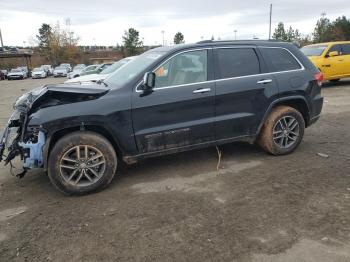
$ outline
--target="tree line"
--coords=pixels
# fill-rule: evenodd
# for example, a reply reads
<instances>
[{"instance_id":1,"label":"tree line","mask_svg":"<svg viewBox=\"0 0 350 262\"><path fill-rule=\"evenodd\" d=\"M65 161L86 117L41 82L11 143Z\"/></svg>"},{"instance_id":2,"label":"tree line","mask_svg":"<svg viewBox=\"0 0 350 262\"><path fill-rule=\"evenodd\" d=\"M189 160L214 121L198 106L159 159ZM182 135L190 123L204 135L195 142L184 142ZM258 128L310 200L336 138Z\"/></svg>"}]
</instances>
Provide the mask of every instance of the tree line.
<instances>
[{"instance_id":1,"label":"tree line","mask_svg":"<svg viewBox=\"0 0 350 262\"><path fill-rule=\"evenodd\" d=\"M81 49L77 46L79 38L75 36L74 32L69 29L62 29L59 23L54 26L44 23L39 29L36 38L40 54L53 64L56 65L65 62L71 62L80 56L81 56ZM122 51L124 56L133 56L141 53L145 50L143 42L140 38L140 32L133 28L130 28L125 31L123 37L122 36L123 45L117 48ZM174 44L180 44L185 42L184 36L180 31L174 35Z\"/></svg>"},{"instance_id":2,"label":"tree line","mask_svg":"<svg viewBox=\"0 0 350 262\"><path fill-rule=\"evenodd\" d=\"M303 45L314 43L320 43L334 41L345 41L350 40L350 20L346 16L342 16L337 18L333 21L326 17L324 12L318 20L312 34L302 36L298 29L293 29L291 26L286 30L283 22L279 22L277 26L274 31L272 38L278 40L290 42L297 42Z\"/></svg>"}]
</instances>

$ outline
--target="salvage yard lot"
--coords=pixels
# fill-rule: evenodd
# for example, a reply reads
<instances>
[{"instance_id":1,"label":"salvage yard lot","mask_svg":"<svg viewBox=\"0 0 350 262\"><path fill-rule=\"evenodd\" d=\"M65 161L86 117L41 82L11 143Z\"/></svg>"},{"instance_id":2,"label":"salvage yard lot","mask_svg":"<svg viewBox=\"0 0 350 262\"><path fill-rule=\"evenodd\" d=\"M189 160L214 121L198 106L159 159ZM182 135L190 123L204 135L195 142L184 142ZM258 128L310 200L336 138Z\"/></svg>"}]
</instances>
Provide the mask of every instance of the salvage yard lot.
<instances>
[{"instance_id":1,"label":"salvage yard lot","mask_svg":"<svg viewBox=\"0 0 350 262\"><path fill-rule=\"evenodd\" d=\"M322 91L325 98L324 110L319 122L307 129L303 142L295 153L281 157L269 156L256 146L242 143L221 146L222 158L220 170L216 171L217 159L216 147L146 160L130 167L123 167L108 189L100 193L82 197L66 197L55 191L42 171L30 171L25 178L19 180L11 175L8 167L0 166L0 261L201 261L350 261L350 79L334 84L326 84ZM65 80L49 78L41 80L0 81L0 128L3 128L12 110L12 105L16 97L31 89L47 83L58 83Z\"/></svg>"}]
</instances>

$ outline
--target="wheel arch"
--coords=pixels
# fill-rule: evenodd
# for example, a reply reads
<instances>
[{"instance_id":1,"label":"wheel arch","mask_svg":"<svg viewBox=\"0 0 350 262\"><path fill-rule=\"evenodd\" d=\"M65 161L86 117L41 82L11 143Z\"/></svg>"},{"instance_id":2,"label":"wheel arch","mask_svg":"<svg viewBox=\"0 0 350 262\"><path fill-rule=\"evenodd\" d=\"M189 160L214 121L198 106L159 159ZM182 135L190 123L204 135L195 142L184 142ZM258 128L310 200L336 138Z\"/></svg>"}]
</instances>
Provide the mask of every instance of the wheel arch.
<instances>
[{"instance_id":1,"label":"wheel arch","mask_svg":"<svg viewBox=\"0 0 350 262\"><path fill-rule=\"evenodd\" d=\"M70 133L72 133L78 131L88 131L96 133L101 135L107 139L112 145L117 155L120 159L122 159L123 153L119 144L118 141L115 140L111 134L105 127L97 125L84 125L83 127L81 126L73 126L58 130L52 133L48 138L46 142L47 142L44 149L44 169L47 170L47 165L50 153L52 149L59 139Z\"/></svg>"},{"instance_id":2,"label":"wheel arch","mask_svg":"<svg viewBox=\"0 0 350 262\"><path fill-rule=\"evenodd\" d=\"M310 120L310 109L307 102L306 98L302 96L291 96L293 97L288 97L280 98L276 100L272 103L271 104L265 114L259 126L257 134L258 136L267 118L275 107L283 105L291 107L295 109L301 113L305 122L305 127L308 127Z\"/></svg>"}]
</instances>

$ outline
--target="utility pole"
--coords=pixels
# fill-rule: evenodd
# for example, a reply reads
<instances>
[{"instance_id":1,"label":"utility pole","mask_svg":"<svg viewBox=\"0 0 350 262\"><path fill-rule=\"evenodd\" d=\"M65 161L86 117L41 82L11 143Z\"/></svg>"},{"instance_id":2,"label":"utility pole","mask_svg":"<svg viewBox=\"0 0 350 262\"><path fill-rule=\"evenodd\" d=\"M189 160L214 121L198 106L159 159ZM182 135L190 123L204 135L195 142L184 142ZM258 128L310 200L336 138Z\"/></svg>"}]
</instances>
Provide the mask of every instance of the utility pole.
<instances>
[{"instance_id":1,"label":"utility pole","mask_svg":"<svg viewBox=\"0 0 350 262\"><path fill-rule=\"evenodd\" d=\"M0 41L2 49L4 48L3 43L2 35L1 30L0 28Z\"/></svg>"},{"instance_id":2,"label":"utility pole","mask_svg":"<svg viewBox=\"0 0 350 262\"><path fill-rule=\"evenodd\" d=\"M272 20L272 4L270 4L270 10L269 25L269 41L271 38L271 34Z\"/></svg>"},{"instance_id":3,"label":"utility pole","mask_svg":"<svg viewBox=\"0 0 350 262\"><path fill-rule=\"evenodd\" d=\"M235 36L235 40L237 40L237 30L234 30Z\"/></svg>"},{"instance_id":4,"label":"utility pole","mask_svg":"<svg viewBox=\"0 0 350 262\"><path fill-rule=\"evenodd\" d=\"M165 46L165 38L164 37L165 31L163 31L165 30L161 31L163 39L163 46Z\"/></svg>"}]
</instances>

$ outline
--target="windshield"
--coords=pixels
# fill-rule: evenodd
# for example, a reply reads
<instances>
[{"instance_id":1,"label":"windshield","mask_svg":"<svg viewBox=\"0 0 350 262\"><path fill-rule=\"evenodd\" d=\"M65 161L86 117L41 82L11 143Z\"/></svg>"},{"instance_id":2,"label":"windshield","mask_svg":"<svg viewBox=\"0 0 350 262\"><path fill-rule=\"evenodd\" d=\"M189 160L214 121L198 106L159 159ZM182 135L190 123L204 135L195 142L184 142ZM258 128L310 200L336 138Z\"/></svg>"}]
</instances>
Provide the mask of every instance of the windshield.
<instances>
[{"instance_id":1,"label":"windshield","mask_svg":"<svg viewBox=\"0 0 350 262\"><path fill-rule=\"evenodd\" d=\"M83 65L78 65L74 67L73 70L73 71L80 70L84 69L86 67Z\"/></svg>"},{"instance_id":2,"label":"windshield","mask_svg":"<svg viewBox=\"0 0 350 262\"><path fill-rule=\"evenodd\" d=\"M100 74L110 74L114 72L124 65L130 61L130 59L123 59L119 61L114 63L108 67L103 70L102 70Z\"/></svg>"},{"instance_id":3,"label":"windshield","mask_svg":"<svg viewBox=\"0 0 350 262\"><path fill-rule=\"evenodd\" d=\"M33 71L34 72L42 71L42 69L40 68L34 68Z\"/></svg>"},{"instance_id":4,"label":"windshield","mask_svg":"<svg viewBox=\"0 0 350 262\"><path fill-rule=\"evenodd\" d=\"M115 87L119 87L123 85L137 76L154 62L159 58L161 57L166 53L160 52L148 52L139 56L122 67L118 70L116 71L104 81L108 84L111 84L117 86Z\"/></svg>"},{"instance_id":5,"label":"windshield","mask_svg":"<svg viewBox=\"0 0 350 262\"><path fill-rule=\"evenodd\" d=\"M59 66L61 67L56 67L55 70L66 70L66 67L65 67Z\"/></svg>"},{"instance_id":6,"label":"windshield","mask_svg":"<svg viewBox=\"0 0 350 262\"><path fill-rule=\"evenodd\" d=\"M321 56L324 51L327 47L327 45L317 45L313 46L306 46L300 49L306 56Z\"/></svg>"},{"instance_id":7,"label":"windshield","mask_svg":"<svg viewBox=\"0 0 350 262\"><path fill-rule=\"evenodd\" d=\"M11 72L22 72L22 70L18 69L12 69Z\"/></svg>"}]
</instances>

